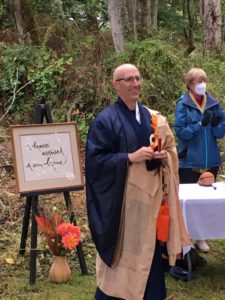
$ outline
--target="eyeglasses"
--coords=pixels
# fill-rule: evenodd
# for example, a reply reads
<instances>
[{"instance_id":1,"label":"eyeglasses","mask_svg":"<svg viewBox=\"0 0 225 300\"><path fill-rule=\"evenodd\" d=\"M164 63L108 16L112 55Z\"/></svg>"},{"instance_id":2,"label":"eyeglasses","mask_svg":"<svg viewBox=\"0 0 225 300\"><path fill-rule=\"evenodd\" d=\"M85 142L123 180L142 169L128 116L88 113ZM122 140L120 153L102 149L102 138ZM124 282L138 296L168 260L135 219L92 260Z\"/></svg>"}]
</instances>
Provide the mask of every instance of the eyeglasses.
<instances>
[{"instance_id":1,"label":"eyeglasses","mask_svg":"<svg viewBox=\"0 0 225 300\"><path fill-rule=\"evenodd\" d=\"M140 76L130 76L122 78L115 80L116 81L120 81L124 80L126 82L130 83L134 81L134 80L138 82L142 82L143 80L144 79Z\"/></svg>"}]
</instances>

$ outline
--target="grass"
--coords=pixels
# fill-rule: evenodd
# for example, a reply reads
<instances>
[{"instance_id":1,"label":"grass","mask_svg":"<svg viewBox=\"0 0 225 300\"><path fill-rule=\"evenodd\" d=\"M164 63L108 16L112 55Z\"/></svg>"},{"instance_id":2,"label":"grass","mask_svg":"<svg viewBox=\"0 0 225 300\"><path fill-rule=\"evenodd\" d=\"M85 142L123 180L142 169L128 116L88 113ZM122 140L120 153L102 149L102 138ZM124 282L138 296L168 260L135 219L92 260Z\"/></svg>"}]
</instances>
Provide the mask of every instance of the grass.
<instances>
[{"instance_id":1,"label":"grass","mask_svg":"<svg viewBox=\"0 0 225 300\"><path fill-rule=\"evenodd\" d=\"M207 260L207 264L203 267L198 269L194 273L199 276L198 280L189 282L176 281L167 274L166 277L168 291L168 295L172 295L172 299L181 300L193 299L198 300L202 299L207 300L214 300L225 299L225 283L224 279L225 269L225 240L212 240L208 242L211 248L210 253L206 254L202 254Z\"/></svg>"},{"instance_id":2,"label":"grass","mask_svg":"<svg viewBox=\"0 0 225 300\"><path fill-rule=\"evenodd\" d=\"M93 299L94 292L95 288L95 281L94 276L78 276L74 275L70 281L63 284L59 284L51 283L46 280L42 279L37 281L36 285L29 285L27 281L27 276L22 276L16 277L8 281L4 286L7 290L4 291L1 299L9 300L13 299L28 300L28 299L37 300L41 299L44 300L66 300L70 299L83 300L88 300Z\"/></svg>"},{"instance_id":3,"label":"grass","mask_svg":"<svg viewBox=\"0 0 225 300\"><path fill-rule=\"evenodd\" d=\"M36 283L32 285L29 284L29 277L30 273L29 266L29 253L26 254L25 257L21 257L7 251L4 253L0 252L1 257L0 262L0 277L1 281L0 288L0 299L9 300L26 300L30 299L39 300L65 300L69 299L84 300L89 300L93 298L95 287L94 262L94 257L89 258L90 254L87 254L87 247L84 247L86 260L90 275L81 275L80 268L76 254L73 251L67 258L72 270L72 279L65 283L59 284L53 283L48 281L48 272L53 260L52 254L48 252L40 252L37 257L37 264ZM7 263L7 258L11 258L13 262Z\"/></svg>"},{"instance_id":4,"label":"grass","mask_svg":"<svg viewBox=\"0 0 225 300\"><path fill-rule=\"evenodd\" d=\"M6 300L24 300L22 299L43 300L93 300L94 293L96 285L96 279L94 273L94 265L95 255L91 255L91 260L87 260L89 271L94 274L85 276L80 275L79 263L71 255L68 259L73 272L72 279L68 282L64 284L55 284L48 281L47 278L49 265L46 264L49 258L45 257L38 258L37 282L33 285L28 284L29 271L28 267L29 263L29 254L23 258L19 258L16 264L12 265L1 263L0 272L1 270L1 279L0 298ZM180 300L187 300L191 299L200 300L225 300L225 282L224 278L225 274L225 240L213 240L209 241L211 248L210 254L202 254L207 260L207 264L193 273L199 276L198 280L189 282L184 282L175 280L166 272L166 282L169 299Z\"/></svg>"}]
</instances>

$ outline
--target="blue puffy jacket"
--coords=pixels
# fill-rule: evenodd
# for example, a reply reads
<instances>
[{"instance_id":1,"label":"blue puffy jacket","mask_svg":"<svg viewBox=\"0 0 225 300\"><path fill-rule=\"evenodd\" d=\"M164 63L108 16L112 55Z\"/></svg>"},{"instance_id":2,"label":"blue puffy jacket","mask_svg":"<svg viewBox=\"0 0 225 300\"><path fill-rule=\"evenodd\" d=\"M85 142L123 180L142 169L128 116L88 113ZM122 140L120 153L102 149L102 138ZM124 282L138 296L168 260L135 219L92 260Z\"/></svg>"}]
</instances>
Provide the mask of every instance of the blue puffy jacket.
<instances>
[{"instance_id":1,"label":"blue puffy jacket","mask_svg":"<svg viewBox=\"0 0 225 300\"><path fill-rule=\"evenodd\" d=\"M208 126L204 127L200 123L203 113L197 107L187 91L178 102L176 107L174 128L178 139L178 145L179 167L182 168L209 168L222 165L221 164L220 152L217 143L217 138L222 138L225 134L225 118L222 110L218 101L206 92L207 102L204 111L210 111L212 116L213 113L221 117L221 122L215 127L211 127L210 122Z\"/></svg>"}]
</instances>

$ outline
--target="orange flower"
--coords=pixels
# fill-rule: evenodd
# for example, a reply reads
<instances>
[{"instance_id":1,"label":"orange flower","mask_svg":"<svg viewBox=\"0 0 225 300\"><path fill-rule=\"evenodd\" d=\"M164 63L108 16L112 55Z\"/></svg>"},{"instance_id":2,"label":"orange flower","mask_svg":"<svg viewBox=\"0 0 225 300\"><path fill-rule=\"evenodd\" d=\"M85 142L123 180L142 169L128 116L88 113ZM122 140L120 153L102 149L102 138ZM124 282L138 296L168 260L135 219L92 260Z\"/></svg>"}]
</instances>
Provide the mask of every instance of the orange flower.
<instances>
[{"instance_id":1,"label":"orange flower","mask_svg":"<svg viewBox=\"0 0 225 300\"><path fill-rule=\"evenodd\" d=\"M57 233L61 235L62 236L63 236L68 233L78 234L76 233L80 234L80 228L77 226L75 226L69 223L64 223L60 224L57 228Z\"/></svg>"},{"instance_id":2,"label":"orange flower","mask_svg":"<svg viewBox=\"0 0 225 300\"><path fill-rule=\"evenodd\" d=\"M58 212L53 212L52 216L48 219L45 215L43 211L41 216L35 216L39 229L45 234L46 240L49 247L55 255L60 255L62 256L66 255L66 250L70 250L75 248L80 241L81 235L80 227L74 225L69 223L64 222L62 215Z\"/></svg>"},{"instance_id":3,"label":"orange flower","mask_svg":"<svg viewBox=\"0 0 225 300\"><path fill-rule=\"evenodd\" d=\"M70 233L65 234L62 238L62 243L64 248L67 249L71 250L73 249L79 244L80 240L80 235L74 234L70 232Z\"/></svg>"}]
</instances>

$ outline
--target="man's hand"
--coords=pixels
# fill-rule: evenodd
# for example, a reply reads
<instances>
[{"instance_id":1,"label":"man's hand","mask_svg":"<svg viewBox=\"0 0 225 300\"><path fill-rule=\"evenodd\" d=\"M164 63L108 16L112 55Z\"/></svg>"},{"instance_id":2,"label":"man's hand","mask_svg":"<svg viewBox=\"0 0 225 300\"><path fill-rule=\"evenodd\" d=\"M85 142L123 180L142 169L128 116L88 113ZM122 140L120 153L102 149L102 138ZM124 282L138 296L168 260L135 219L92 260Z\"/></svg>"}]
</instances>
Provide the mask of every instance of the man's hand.
<instances>
[{"instance_id":1,"label":"man's hand","mask_svg":"<svg viewBox=\"0 0 225 300\"><path fill-rule=\"evenodd\" d=\"M132 163L136 163L147 160L151 160L154 156L154 151L149 147L141 147L141 148L134 152L128 154L129 161Z\"/></svg>"},{"instance_id":2,"label":"man's hand","mask_svg":"<svg viewBox=\"0 0 225 300\"><path fill-rule=\"evenodd\" d=\"M160 152L156 151L155 153L150 147L142 147L136 151L128 154L129 161L132 163L136 163L147 160L150 160L154 158L157 159L166 159L167 157L167 152L164 150L163 150Z\"/></svg>"},{"instance_id":3,"label":"man's hand","mask_svg":"<svg viewBox=\"0 0 225 300\"><path fill-rule=\"evenodd\" d=\"M164 150L163 150L159 152L158 151L154 152L154 158L157 159L166 159L167 157L167 152Z\"/></svg>"}]
</instances>

